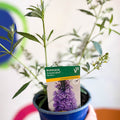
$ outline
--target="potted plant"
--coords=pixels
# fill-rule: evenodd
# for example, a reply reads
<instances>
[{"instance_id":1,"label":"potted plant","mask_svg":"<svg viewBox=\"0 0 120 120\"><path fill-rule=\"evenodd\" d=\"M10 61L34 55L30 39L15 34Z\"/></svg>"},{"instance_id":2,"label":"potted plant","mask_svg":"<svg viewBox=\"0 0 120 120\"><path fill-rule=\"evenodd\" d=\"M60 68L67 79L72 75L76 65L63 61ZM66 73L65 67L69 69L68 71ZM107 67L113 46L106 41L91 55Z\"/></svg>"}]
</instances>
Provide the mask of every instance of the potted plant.
<instances>
[{"instance_id":1,"label":"potted plant","mask_svg":"<svg viewBox=\"0 0 120 120\"><path fill-rule=\"evenodd\" d=\"M9 29L3 26L0 26L0 28L6 31L8 35L8 38L4 37L5 36L0 36L0 38L4 40L10 44L10 49L8 49L1 43L0 42L0 46L3 50L0 53L0 57L3 57L8 54L12 56L15 60L17 60L20 65L23 66L23 71L21 72L20 73L29 78L29 81L22 86L15 94L13 97L14 98L24 91L29 85L30 84L36 80L37 84L42 87L42 90L36 94L35 95L33 99L33 103L34 105L38 110L40 114L41 120L54 120L58 119L59 120L63 119L64 120L73 120L71 119L80 120L84 120L87 114L88 110L88 106L91 98L90 94L85 88L81 87L81 99L82 105L81 107L74 110L62 112L55 112L49 111L47 101L47 85L41 81L38 77L44 68L52 65L48 65L47 50L47 46L51 43L61 38L62 37L72 36L71 42L77 41L77 46L75 43L74 46L70 47L68 53L62 54L59 57L58 61L55 61L53 65L61 65L65 62L69 65L80 65L82 68L86 73L86 74L82 76L84 77L96 69L98 69L98 71L104 62L105 64L108 60L108 53L103 54L102 51L101 44L100 46L101 41L95 41L96 38L104 34L106 30L108 30L108 34L109 36L112 32L116 33L120 35L120 33L111 28L118 25L117 24L113 24L113 16L111 13L114 9L110 8L103 9L105 3L106 3L111 0L96 0L95 4L94 1L90 0L86 0L90 10L78 9L82 12L91 16L95 19L95 23L93 25L91 32L83 34L82 38L74 28L73 31L74 32L62 35L61 35L51 40L51 37L54 31L52 29L47 37L47 34L46 36L45 22L44 18L45 14L45 10L44 1L42 0L41 1L40 5L35 6L31 6L31 7L27 9L31 11L25 15L31 17L36 17L42 21L43 30L43 34L42 35L38 34L35 36L29 33L20 32L16 31L15 26L16 25L12 25ZM44 48L45 58L45 65L42 65L37 62L29 67L28 67L19 60L14 54L14 49L22 42L23 38L26 38L39 44ZM18 34L22 36L14 45L13 43L15 34ZM98 33L94 35L93 33L94 33L96 27L100 28L99 29ZM96 58L98 59L93 61L91 65L91 58ZM106 14L108 15L109 14L111 16L106 16ZM108 25L108 27L105 26ZM35 70L35 72L32 71Z\"/></svg>"}]
</instances>

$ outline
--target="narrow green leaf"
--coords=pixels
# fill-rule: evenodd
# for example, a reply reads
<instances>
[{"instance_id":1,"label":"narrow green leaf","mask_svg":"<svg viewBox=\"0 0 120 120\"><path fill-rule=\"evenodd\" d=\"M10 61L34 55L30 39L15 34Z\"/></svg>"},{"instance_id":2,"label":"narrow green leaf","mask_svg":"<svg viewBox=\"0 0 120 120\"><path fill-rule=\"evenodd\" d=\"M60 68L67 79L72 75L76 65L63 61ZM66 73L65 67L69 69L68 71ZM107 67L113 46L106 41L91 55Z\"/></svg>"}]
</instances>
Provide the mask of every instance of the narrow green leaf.
<instances>
[{"instance_id":1,"label":"narrow green leaf","mask_svg":"<svg viewBox=\"0 0 120 120\"><path fill-rule=\"evenodd\" d=\"M0 25L0 28L4 29L6 32L9 32L9 29L5 27Z\"/></svg>"},{"instance_id":2,"label":"narrow green leaf","mask_svg":"<svg viewBox=\"0 0 120 120\"><path fill-rule=\"evenodd\" d=\"M93 44L96 49L101 56L102 54L102 50L101 46L98 42L94 41L92 41Z\"/></svg>"},{"instance_id":3,"label":"narrow green leaf","mask_svg":"<svg viewBox=\"0 0 120 120\"><path fill-rule=\"evenodd\" d=\"M0 55L0 57L2 57L6 55L7 55L7 53L5 54Z\"/></svg>"},{"instance_id":4,"label":"narrow green leaf","mask_svg":"<svg viewBox=\"0 0 120 120\"><path fill-rule=\"evenodd\" d=\"M101 27L101 24L95 24L99 27Z\"/></svg>"},{"instance_id":5,"label":"narrow green leaf","mask_svg":"<svg viewBox=\"0 0 120 120\"><path fill-rule=\"evenodd\" d=\"M12 37L10 32L7 33L8 38L12 41L13 38Z\"/></svg>"},{"instance_id":6,"label":"narrow green leaf","mask_svg":"<svg viewBox=\"0 0 120 120\"><path fill-rule=\"evenodd\" d=\"M112 13L109 23L110 21L110 25L112 23L113 19L113 15Z\"/></svg>"},{"instance_id":7,"label":"narrow green leaf","mask_svg":"<svg viewBox=\"0 0 120 120\"><path fill-rule=\"evenodd\" d=\"M111 33L111 28L109 28L109 36Z\"/></svg>"},{"instance_id":8,"label":"narrow green leaf","mask_svg":"<svg viewBox=\"0 0 120 120\"><path fill-rule=\"evenodd\" d=\"M113 27L120 25L118 24L112 24L112 26L115 26Z\"/></svg>"},{"instance_id":9,"label":"narrow green leaf","mask_svg":"<svg viewBox=\"0 0 120 120\"><path fill-rule=\"evenodd\" d=\"M34 11L32 12L28 12L25 16L31 17L35 17L42 18L42 17L38 12Z\"/></svg>"},{"instance_id":10,"label":"narrow green leaf","mask_svg":"<svg viewBox=\"0 0 120 120\"><path fill-rule=\"evenodd\" d=\"M69 43L74 42L72 41L80 42L83 40L74 38L70 40Z\"/></svg>"},{"instance_id":11,"label":"narrow green leaf","mask_svg":"<svg viewBox=\"0 0 120 120\"><path fill-rule=\"evenodd\" d=\"M93 0L87 0L87 4L90 4L92 1Z\"/></svg>"},{"instance_id":12,"label":"narrow green leaf","mask_svg":"<svg viewBox=\"0 0 120 120\"><path fill-rule=\"evenodd\" d=\"M110 30L116 33L116 34L120 35L120 33L117 31L112 29Z\"/></svg>"},{"instance_id":13,"label":"narrow green leaf","mask_svg":"<svg viewBox=\"0 0 120 120\"><path fill-rule=\"evenodd\" d=\"M37 36L43 41L44 41L43 37L42 37L38 34L36 33Z\"/></svg>"},{"instance_id":14,"label":"narrow green leaf","mask_svg":"<svg viewBox=\"0 0 120 120\"><path fill-rule=\"evenodd\" d=\"M48 98L46 96L40 101L39 106L40 109L46 100Z\"/></svg>"},{"instance_id":15,"label":"narrow green leaf","mask_svg":"<svg viewBox=\"0 0 120 120\"><path fill-rule=\"evenodd\" d=\"M87 61L86 66L89 72L90 68L90 65Z\"/></svg>"},{"instance_id":16,"label":"narrow green leaf","mask_svg":"<svg viewBox=\"0 0 120 120\"><path fill-rule=\"evenodd\" d=\"M20 44L24 37L20 38L13 46L13 49L11 50L13 50Z\"/></svg>"},{"instance_id":17,"label":"narrow green leaf","mask_svg":"<svg viewBox=\"0 0 120 120\"><path fill-rule=\"evenodd\" d=\"M6 38L2 36L0 36L0 40L1 39L8 41L10 43L12 42L10 41Z\"/></svg>"},{"instance_id":18,"label":"narrow green leaf","mask_svg":"<svg viewBox=\"0 0 120 120\"><path fill-rule=\"evenodd\" d=\"M16 32L19 34L23 36L24 37L36 42L40 43L40 42L36 37L31 34L22 32Z\"/></svg>"},{"instance_id":19,"label":"narrow green leaf","mask_svg":"<svg viewBox=\"0 0 120 120\"><path fill-rule=\"evenodd\" d=\"M87 93L81 86L80 91L81 89L81 93L83 93L87 95Z\"/></svg>"},{"instance_id":20,"label":"narrow green leaf","mask_svg":"<svg viewBox=\"0 0 120 120\"><path fill-rule=\"evenodd\" d=\"M88 15L94 16L95 15L91 12L87 10L81 9L79 9L80 11L87 14Z\"/></svg>"},{"instance_id":21,"label":"narrow green leaf","mask_svg":"<svg viewBox=\"0 0 120 120\"><path fill-rule=\"evenodd\" d=\"M36 70L36 67L33 65L30 66L30 67Z\"/></svg>"},{"instance_id":22,"label":"narrow green leaf","mask_svg":"<svg viewBox=\"0 0 120 120\"><path fill-rule=\"evenodd\" d=\"M22 74L26 77L30 77L29 73L24 69L24 71L22 72L19 73Z\"/></svg>"},{"instance_id":23,"label":"narrow green leaf","mask_svg":"<svg viewBox=\"0 0 120 120\"><path fill-rule=\"evenodd\" d=\"M12 98L13 99L25 90L31 82L30 80L29 82L25 83L15 94Z\"/></svg>"},{"instance_id":24,"label":"narrow green leaf","mask_svg":"<svg viewBox=\"0 0 120 120\"><path fill-rule=\"evenodd\" d=\"M50 38L54 31L55 30L51 30L51 31L47 39L48 42Z\"/></svg>"},{"instance_id":25,"label":"narrow green leaf","mask_svg":"<svg viewBox=\"0 0 120 120\"><path fill-rule=\"evenodd\" d=\"M54 41L63 37L67 36L69 34L64 34L66 35L61 35L52 40L53 41Z\"/></svg>"},{"instance_id":26,"label":"narrow green leaf","mask_svg":"<svg viewBox=\"0 0 120 120\"><path fill-rule=\"evenodd\" d=\"M88 72L88 69L84 67L82 67L83 70L87 72Z\"/></svg>"},{"instance_id":27,"label":"narrow green leaf","mask_svg":"<svg viewBox=\"0 0 120 120\"><path fill-rule=\"evenodd\" d=\"M100 31L103 29L106 21L106 19L104 19L100 27Z\"/></svg>"}]
</instances>

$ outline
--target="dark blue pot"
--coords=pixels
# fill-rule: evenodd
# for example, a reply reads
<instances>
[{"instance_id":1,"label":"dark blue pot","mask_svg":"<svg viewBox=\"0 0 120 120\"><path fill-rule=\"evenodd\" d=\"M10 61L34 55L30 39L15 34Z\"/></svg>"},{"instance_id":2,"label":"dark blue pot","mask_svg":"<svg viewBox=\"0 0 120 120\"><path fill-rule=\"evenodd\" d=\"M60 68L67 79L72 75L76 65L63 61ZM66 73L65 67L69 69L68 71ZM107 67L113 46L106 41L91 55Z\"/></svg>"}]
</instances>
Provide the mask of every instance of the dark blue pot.
<instances>
[{"instance_id":1,"label":"dark blue pot","mask_svg":"<svg viewBox=\"0 0 120 120\"><path fill-rule=\"evenodd\" d=\"M83 88L86 92L88 97L88 99L85 104L81 107L71 111L61 112L54 112L46 110L42 108L38 108L38 105L36 103L37 100L40 95L40 92L34 96L33 101L34 106L36 107L39 112L41 120L84 120L86 117L88 110L88 106L91 100L91 98L90 94L86 89L82 87L82 90Z\"/></svg>"}]
</instances>

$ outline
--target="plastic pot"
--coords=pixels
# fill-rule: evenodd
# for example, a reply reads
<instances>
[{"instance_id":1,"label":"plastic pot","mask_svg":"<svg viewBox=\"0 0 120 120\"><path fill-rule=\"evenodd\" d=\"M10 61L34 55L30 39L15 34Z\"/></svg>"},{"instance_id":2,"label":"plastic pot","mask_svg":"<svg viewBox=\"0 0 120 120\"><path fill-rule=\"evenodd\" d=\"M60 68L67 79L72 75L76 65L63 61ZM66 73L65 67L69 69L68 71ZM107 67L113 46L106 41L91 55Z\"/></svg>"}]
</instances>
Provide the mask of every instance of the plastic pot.
<instances>
[{"instance_id":1,"label":"plastic pot","mask_svg":"<svg viewBox=\"0 0 120 120\"><path fill-rule=\"evenodd\" d=\"M33 103L34 105L37 109L40 115L41 120L84 120L86 117L88 110L88 106L91 100L91 96L89 92L84 88L82 87L87 94L88 99L87 100L85 104L81 107L74 110L63 112L54 112L47 110L46 110L43 108L39 108L36 102L38 98L39 96L40 98L40 92L35 95L33 99Z\"/></svg>"}]
</instances>

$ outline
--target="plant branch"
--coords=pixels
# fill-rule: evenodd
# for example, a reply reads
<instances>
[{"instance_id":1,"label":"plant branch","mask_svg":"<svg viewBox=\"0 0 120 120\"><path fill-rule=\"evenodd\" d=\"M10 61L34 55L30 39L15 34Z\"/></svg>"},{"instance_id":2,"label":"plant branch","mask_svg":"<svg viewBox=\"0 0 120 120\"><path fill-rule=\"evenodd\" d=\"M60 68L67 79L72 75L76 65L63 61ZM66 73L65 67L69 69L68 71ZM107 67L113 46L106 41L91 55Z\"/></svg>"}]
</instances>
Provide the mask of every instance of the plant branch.
<instances>
[{"instance_id":1,"label":"plant branch","mask_svg":"<svg viewBox=\"0 0 120 120\"><path fill-rule=\"evenodd\" d=\"M6 48L0 43L0 46L9 54L17 61L25 68L27 69L25 70L28 70L35 79L39 82L40 82L36 75L24 64L18 59L16 59L18 58L14 55ZM40 85L43 87L44 91L45 90L45 86L44 88L43 84Z\"/></svg>"},{"instance_id":2,"label":"plant branch","mask_svg":"<svg viewBox=\"0 0 120 120\"><path fill-rule=\"evenodd\" d=\"M102 6L101 4L97 17L96 15L96 19L91 31L85 46L83 50L82 54L79 61L79 64L81 64L81 61L83 57L88 44L89 44L91 37L94 31L98 20L101 12L102 10Z\"/></svg>"}]
</instances>

